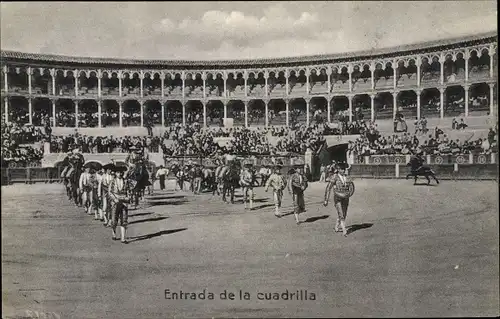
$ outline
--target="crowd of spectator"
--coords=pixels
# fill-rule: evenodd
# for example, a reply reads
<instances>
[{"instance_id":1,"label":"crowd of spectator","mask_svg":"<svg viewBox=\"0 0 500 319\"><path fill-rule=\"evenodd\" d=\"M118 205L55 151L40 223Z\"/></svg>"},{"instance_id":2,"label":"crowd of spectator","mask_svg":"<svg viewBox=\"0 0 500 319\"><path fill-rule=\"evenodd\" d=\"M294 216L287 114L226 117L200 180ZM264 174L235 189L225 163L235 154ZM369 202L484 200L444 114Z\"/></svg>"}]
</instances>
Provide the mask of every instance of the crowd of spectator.
<instances>
[{"instance_id":1,"label":"crowd of spectator","mask_svg":"<svg viewBox=\"0 0 500 319\"><path fill-rule=\"evenodd\" d=\"M77 133L65 136L52 136L50 143L50 148L51 152L58 153L71 151L72 149L77 148L84 153L125 153L129 152L132 146L152 152L158 152L162 144L164 139L160 137L128 136L119 137L107 136L88 136Z\"/></svg>"},{"instance_id":2,"label":"crowd of spectator","mask_svg":"<svg viewBox=\"0 0 500 319\"><path fill-rule=\"evenodd\" d=\"M375 126L371 125L368 131L354 141L349 142L348 151L350 154L354 154L360 157L374 155L410 155L422 151L425 155L429 154L438 155L451 155L475 153L488 154L494 152L498 152L497 132L491 127L486 138L479 138L472 140L451 139L443 130L437 127L434 130L434 134L429 134L427 138L419 137L416 134L404 133L400 135L395 134L387 136L382 136L378 131Z\"/></svg>"},{"instance_id":3,"label":"crowd of spectator","mask_svg":"<svg viewBox=\"0 0 500 319\"><path fill-rule=\"evenodd\" d=\"M1 155L2 166L8 166L12 163L26 164L40 161L44 155L42 149L30 146L23 146L22 144L37 142L41 140L43 136L42 131L30 125L22 126L13 122L7 123L6 124L2 118L1 129L2 138Z\"/></svg>"}]
</instances>

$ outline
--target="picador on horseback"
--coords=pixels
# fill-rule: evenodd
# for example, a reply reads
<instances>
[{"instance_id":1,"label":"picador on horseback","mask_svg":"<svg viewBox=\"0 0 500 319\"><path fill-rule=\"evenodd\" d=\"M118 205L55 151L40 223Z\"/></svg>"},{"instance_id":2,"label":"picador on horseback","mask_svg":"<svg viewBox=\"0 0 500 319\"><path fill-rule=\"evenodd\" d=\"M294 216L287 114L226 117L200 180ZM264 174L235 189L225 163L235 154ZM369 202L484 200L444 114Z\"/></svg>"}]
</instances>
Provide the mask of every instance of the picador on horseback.
<instances>
[{"instance_id":1,"label":"picador on horseback","mask_svg":"<svg viewBox=\"0 0 500 319\"><path fill-rule=\"evenodd\" d=\"M143 194L146 187L150 185L149 177L149 173L147 169L146 164L147 159L143 154L141 150L135 147L131 147L130 152L126 158L125 162L127 166L127 170L124 175L124 179L128 186L127 188L130 192L131 198L135 206L137 207L139 199Z\"/></svg>"},{"instance_id":2,"label":"picador on horseback","mask_svg":"<svg viewBox=\"0 0 500 319\"><path fill-rule=\"evenodd\" d=\"M428 185L430 184L430 180L429 176L433 177L437 184L439 184L439 180L436 178L435 173L430 167L424 165L425 161L423 156L423 152L421 150L416 152L416 154L410 158L410 160L407 165L410 167L410 173L406 177L407 180L410 176L414 176L414 184L415 186L419 175L420 176L424 176L428 181Z\"/></svg>"},{"instance_id":3,"label":"picador on horseback","mask_svg":"<svg viewBox=\"0 0 500 319\"><path fill-rule=\"evenodd\" d=\"M81 193L82 191L79 187L80 176L83 172L83 168L85 160L83 156L76 147L72 152L67 154L65 160L68 164L61 173L61 177L63 178L67 193L70 200L74 200L75 204L80 206L82 203Z\"/></svg>"}]
</instances>

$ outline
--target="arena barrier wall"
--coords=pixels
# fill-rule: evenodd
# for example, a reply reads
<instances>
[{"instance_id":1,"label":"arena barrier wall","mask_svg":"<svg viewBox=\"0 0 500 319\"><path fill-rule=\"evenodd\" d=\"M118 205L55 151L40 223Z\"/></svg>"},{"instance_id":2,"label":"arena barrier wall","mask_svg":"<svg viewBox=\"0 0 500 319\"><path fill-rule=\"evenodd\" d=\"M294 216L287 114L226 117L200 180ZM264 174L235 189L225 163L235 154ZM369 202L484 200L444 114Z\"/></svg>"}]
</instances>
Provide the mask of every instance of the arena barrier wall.
<instances>
[{"instance_id":1,"label":"arena barrier wall","mask_svg":"<svg viewBox=\"0 0 500 319\"><path fill-rule=\"evenodd\" d=\"M436 173L438 179L449 180L498 180L498 164L455 164L433 164L429 165ZM7 185L17 183L22 183L31 184L37 182L51 183L60 181L60 174L63 168L61 167L52 168L40 167L27 167L21 168L1 168L1 185ZM356 178L381 179L404 179L409 172L409 168L404 164L383 164L379 165L351 164L351 175ZM291 165L284 164L283 172L286 174ZM179 163L183 163L186 159L181 160L177 159ZM199 162L205 159L198 159ZM261 166L256 166L257 170Z\"/></svg>"},{"instance_id":2,"label":"arena barrier wall","mask_svg":"<svg viewBox=\"0 0 500 319\"><path fill-rule=\"evenodd\" d=\"M434 170L438 179L449 180L498 180L498 164L455 164L432 164L428 165ZM351 176L358 178L389 179L405 179L406 175L410 173L410 168L403 164L383 164L379 165L351 164Z\"/></svg>"}]
</instances>

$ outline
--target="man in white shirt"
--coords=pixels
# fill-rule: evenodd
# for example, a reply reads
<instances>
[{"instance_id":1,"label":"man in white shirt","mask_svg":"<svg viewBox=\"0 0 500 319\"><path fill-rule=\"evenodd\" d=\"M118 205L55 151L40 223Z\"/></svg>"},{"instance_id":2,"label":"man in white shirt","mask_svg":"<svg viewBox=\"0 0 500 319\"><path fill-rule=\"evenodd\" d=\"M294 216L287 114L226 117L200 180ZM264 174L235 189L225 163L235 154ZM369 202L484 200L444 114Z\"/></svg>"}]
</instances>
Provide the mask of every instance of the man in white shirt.
<instances>
[{"instance_id":1,"label":"man in white shirt","mask_svg":"<svg viewBox=\"0 0 500 319\"><path fill-rule=\"evenodd\" d=\"M162 165L161 165L156 173L156 178L159 179L160 187L161 191L165 189L165 180L169 173L169 170Z\"/></svg>"}]
</instances>

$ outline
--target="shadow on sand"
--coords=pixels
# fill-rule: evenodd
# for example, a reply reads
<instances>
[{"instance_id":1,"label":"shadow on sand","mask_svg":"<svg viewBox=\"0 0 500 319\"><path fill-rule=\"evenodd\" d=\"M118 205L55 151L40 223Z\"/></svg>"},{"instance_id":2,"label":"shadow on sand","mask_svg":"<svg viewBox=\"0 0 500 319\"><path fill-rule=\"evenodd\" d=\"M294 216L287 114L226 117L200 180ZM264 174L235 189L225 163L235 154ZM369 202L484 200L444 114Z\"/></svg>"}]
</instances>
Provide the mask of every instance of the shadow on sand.
<instances>
[{"instance_id":1,"label":"shadow on sand","mask_svg":"<svg viewBox=\"0 0 500 319\"><path fill-rule=\"evenodd\" d=\"M169 218L167 217L156 217L147 219L132 221L128 223L129 225L132 224L136 224L148 222L160 221Z\"/></svg>"},{"instance_id":2,"label":"shadow on sand","mask_svg":"<svg viewBox=\"0 0 500 319\"><path fill-rule=\"evenodd\" d=\"M253 207L253 210L257 210L269 207L273 207L275 205L273 204L264 204L262 205Z\"/></svg>"},{"instance_id":3,"label":"shadow on sand","mask_svg":"<svg viewBox=\"0 0 500 319\"><path fill-rule=\"evenodd\" d=\"M154 212L145 212L145 213L129 214L128 218L129 217L133 217L144 216L154 214Z\"/></svg>"},{"instance_id":4,"label":"shadow on sand","mask_svg":"<svg viewBox=\"0 0 500 319\"><path fill-rule=\"evenodd\" d=\"M305 223L310 223L315 222L315 221L329 218L330 215L324 215L320 216L316 216L307 218L304 222Z\"/></svg>"},{"instance_id":5,"label":"shadow on sand","mask_svg":"<svg viewBox=\"0 0 500 319\"><path fill-rule=\"evenodd\" d=\"M364 223L360 224L355 224L348 227L347 234L348 234L352 233L358 230L369 228L373 226L373 223Z\"/></svg>"},{"instance_id":6,"label":"shadow on sand","mask_svg":"<svg viewBox=\"0 0 500 319\"><path fill-rule=\"evenodd\" d=\"M137 236L133 237L130 237L129 240L130 243L137 241L145 240L161 236L171 234L182 231L187 230L187 228L181 228L177 229L165 230L150 234Z\"/></svg>"},{"instance_id":7,"label":"shadow on sand","mask_svg":"<svg viewBox=\"0 0 500 319\"><path fill-rule=\"evenodd\" d=\"M423 183L417 183L412 185L415 186L427 186L434 187L438 185L434 183L428 184L425 182Z\"/></svg>"}]
</instances>

